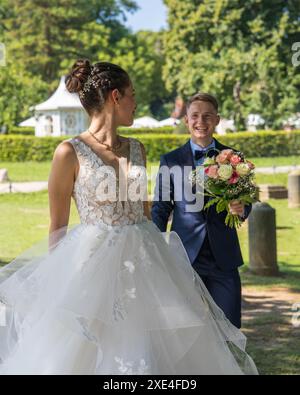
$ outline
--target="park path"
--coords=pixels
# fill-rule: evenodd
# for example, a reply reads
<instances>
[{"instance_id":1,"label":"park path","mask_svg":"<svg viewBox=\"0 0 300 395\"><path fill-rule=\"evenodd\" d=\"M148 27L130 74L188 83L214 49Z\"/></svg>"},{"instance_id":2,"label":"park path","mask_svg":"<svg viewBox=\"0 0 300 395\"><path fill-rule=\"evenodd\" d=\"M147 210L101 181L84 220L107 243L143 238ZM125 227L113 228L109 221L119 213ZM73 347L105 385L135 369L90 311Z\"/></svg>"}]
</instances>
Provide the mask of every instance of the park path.
<instances>
[{"instance_id":1,"label":"park path","mask_svg":"<svg viewBox=\"0 0 300 395\"><path fill-rule=\"evenodd\" d=\"M243 321L245 325L250 323L260 317L265 316L275 319L280 317L285 319L290 325L291 330L293 326L292 321L294 315L293 306L295 309L297 304L300 308L300 294L286 287L279 286L273 285L275 286L258 289L254 287L244 286L243 289ZM300 318L299 321L299 331L300 329Z\"/></svg>"},{"instance_id":2,"label":"park path","mask_svg":"<svg viewBox=\"0 0 300 395\"><path fill-rule=\"evenodd\" d=\"M40 182L32 182L12 183L0 183L0 193L23 193L38 192L43 190L47 190L48 186L48 182L47 181L44 181Z\"/></svg>"},{"instance_id":3,"label":"park path","mask_svg":"<svg viewBox=\"0 0 300 395\"><path fill-rule=\"evenodd\" d=\"M274 285L270 287L259 288L246 286L243 287L243 301L242 305L243 319L243 324L242 331L247 336L248 350L255 361L260 374L298 375L300 371L300 292L287 287Z\"/></svg>"},{"instance_id":4,"label":"park path","mask_svg":"<svg viewBox=\"0 0 300 395\"><path fill-rule=\"evenodd\" d=\"M291 171L296 170L300 170L300 166L298 165L293 165L291 166L281 166L263 167L259 167L255 169L256 174L257 173L264 174L271 174L288 173Z\"/></svg>"}]
</instances>

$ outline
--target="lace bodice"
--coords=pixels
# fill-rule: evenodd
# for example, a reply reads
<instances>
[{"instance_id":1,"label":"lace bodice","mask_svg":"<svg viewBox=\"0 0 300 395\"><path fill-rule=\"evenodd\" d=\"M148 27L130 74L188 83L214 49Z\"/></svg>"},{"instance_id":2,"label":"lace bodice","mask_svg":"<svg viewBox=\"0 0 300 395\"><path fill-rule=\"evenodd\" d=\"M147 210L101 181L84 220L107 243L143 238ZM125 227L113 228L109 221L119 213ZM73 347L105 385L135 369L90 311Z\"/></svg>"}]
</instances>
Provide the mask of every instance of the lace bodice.
<instances>
[{"instance_id":1,"label":"lace bodice","mask_svg":"<svg viewBox=\"0 0 300 395\"><path fill-rule=\"evenodd\" d=\"M146 191L146 171L139 141L134 139L130 138L130 162L127 179L120 181L113 168L105 165L101 158L85 143L76 137L68 140L75 149L80 166L72 194L80 217L81 223L95 225L102 224L113 226L127 225L139 223L145 220L143 208L143 198L145 201ZM125 197L124 190L127 192Z\"/></svg>"}]
</instances>

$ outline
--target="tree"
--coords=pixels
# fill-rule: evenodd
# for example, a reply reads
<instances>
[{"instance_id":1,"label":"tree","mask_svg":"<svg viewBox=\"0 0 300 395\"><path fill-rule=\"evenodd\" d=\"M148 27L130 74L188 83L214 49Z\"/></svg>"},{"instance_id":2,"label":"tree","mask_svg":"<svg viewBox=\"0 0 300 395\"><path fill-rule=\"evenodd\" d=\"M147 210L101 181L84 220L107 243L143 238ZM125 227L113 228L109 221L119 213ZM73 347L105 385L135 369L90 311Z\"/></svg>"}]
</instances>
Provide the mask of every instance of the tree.
<instances>
[{"instance_id":1,"label":"tree","mask_svg":"<svg viewBox=\"0 0 300 395\"><path fill-rule=\"evenodd\" d=\"M165 0L169 13L170 30L165 35L164 45L166 56L164 75L168 89L174 90L186 97L200 90L211 92L217 96L222 105L222 114L227 117L234 116L238 124L242 129L245 116L251 112L259 112L267 121L270 126L277 126L281 118L299 109L298 93L300 88L299 69L293 67L291 61L291 48L299 33L300 3L296 0L275 0L271 3L266 0L250 0L246 2L242 0L188 0L184 2L177 0Z\"/></svg>"},{"instance_id":2,"label":"tree","mask_svg":"<svg viewBox=\"0 0 300 395\"><path fill-rule=\"evenodd\" d=\"M29 107L44 100L48 87L46 83L42 82L38 76L33 77L26 74L24 70L20 69L14 64L9 64L5 67L0 67L0 126L5 125L9 127L13 127L26 118L29 114Z\"/></svg>"},{"instance_id":3,"label":"tree","mask_svg":"<svg viewBox=\"0 0 300 395\"><path fill-rule=\"evenodd\" d=\"M39 0L28 0L24 2L20 0L0 0L0 42L6 43L7 63L6 67L0 67L0 125L5 124L9 126L16 124L29 115L29 107L43 100L56 89L60 77L68 71L75 60L79 57L86 57L95 60L98 56L103 60L114 55L113 49L116 43L126 35L130 34L129 30L123 25L124 11L133 11L137 8L133 0L93 0L89 1L77 0L51 0L47 1Z\"/></svg>"},{"instance_id":4,"label":"tree","mask_svg":"<svg viewBox=\"0 0 300 395\"><path fill-rule=\"evenodd\" d=\"M9 13L6 8L7 0L1 1L4 16L1 20L1 29L4 33L4 40L7 46L9 56L13 57L15 62L19 62L23 64L25 70L32 75L40 75L42 80L51 84L58 79L67 62L78 57L90 57L100 48L105 48L106 52L112 54L113 45L128 32L120 20L124 14L124 10L133 11L137 8L135 2L131 0L92 0L88 1L82 0L46 0L9 0Z\"/></svg>"},{"instance_id":5,"label":"tree","mask_svg":"<svg viewBox=\"0 0 300 395\"><path fill-rule=\"evenodd\" d=\"M116 44L115 48L114 55L110 60L118 64L126 70L130 75L135 87L138 106L138 115L143 115L147 113L151 114L159 118L168 116L168 112L165 111L164 106L172 99L166 90L164 82L162 78L162 69L165 60L162 51L162 39L160 33L145 31L141 31L133 35L125 37Z\"/></svg>"}]
</instances>

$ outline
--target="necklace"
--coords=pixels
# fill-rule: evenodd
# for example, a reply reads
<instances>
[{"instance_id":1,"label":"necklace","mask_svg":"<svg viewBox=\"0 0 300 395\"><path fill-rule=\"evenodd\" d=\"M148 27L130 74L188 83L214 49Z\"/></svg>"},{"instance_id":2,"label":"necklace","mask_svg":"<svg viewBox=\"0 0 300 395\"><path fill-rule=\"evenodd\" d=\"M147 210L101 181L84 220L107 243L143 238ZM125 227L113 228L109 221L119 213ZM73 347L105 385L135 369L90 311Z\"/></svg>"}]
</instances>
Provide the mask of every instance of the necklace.
<instances>
[{"instance_id":1,"label":"necklace","mask_svg":"<svg viewBox=\"0 0 300 395\"><path fill-rule=\"evenodd\" d=\"M88 129L89 134L99 143L107 148L107 150L109 150L113 152L115 152L120 148L122 144L118 136L117 137L117 143L115 145L111 146L101 141Z\"/></svg>"}]
</instances>

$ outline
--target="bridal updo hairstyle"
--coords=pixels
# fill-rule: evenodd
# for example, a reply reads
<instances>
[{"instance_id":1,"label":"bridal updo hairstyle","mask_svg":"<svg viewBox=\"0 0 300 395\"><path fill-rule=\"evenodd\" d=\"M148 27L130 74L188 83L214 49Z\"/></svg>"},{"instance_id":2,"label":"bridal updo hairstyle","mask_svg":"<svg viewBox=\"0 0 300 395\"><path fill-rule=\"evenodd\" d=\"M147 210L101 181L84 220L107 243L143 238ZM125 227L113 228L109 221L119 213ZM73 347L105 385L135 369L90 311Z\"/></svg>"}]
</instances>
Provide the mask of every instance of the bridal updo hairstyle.
<instances>
[{"instance_id":1,"label":"bridal updo hairstyle","mask_svg":"<svg viewBox=\"0 0 300 395\"><path fill-rule=\"evenodd\" d=\"M88 59L79 59L74 64L70 72L67 76L65 82L68 91L72 93L78 93L81 103L89 115L101 112L110 92L117 88L121 95L124 95L126 88L130 86L131 82L128 73L119 66L108 62L99 62L93 65L92 65Z\"/></svg>"}]
</instances>

